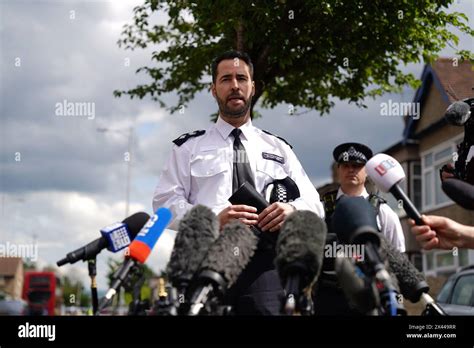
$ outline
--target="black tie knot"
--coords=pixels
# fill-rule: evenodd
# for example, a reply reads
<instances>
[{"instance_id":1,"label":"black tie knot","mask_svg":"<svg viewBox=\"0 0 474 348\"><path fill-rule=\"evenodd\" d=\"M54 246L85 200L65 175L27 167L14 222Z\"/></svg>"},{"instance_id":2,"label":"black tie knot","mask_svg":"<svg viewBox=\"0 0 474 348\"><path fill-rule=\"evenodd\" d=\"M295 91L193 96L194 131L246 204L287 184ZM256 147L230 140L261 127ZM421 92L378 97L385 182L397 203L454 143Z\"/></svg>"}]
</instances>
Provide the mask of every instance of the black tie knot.
<instances>
[{"instance_id":1,"label":"black tie knot","mask_svg":"<svg viewBox=\"0 0 474 348\"><path fill-rule=\"evenodd\" d=\"M234 138L235 139L240 139L240 136L242 132L239 128L234 128L231 133L231 134Z\"/></svg>"}]
</instances>

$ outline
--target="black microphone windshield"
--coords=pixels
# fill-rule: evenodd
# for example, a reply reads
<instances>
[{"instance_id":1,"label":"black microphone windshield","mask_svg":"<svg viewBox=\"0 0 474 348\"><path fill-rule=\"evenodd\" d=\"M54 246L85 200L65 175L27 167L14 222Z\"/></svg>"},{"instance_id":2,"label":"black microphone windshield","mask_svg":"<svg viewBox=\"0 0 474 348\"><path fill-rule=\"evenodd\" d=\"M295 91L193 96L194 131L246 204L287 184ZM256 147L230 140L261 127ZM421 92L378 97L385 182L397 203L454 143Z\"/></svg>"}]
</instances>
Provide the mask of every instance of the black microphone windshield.
<instances>
[{"instance_id":1,"label":"black microphone windshield","mask_svg":"<svg viewBox=\"0 0 474 348\"><path fill-rule=\"evenodd\" d=\"M373 207L367 200L362 197L356 197L342 196L338 201L332 217L332 229L342 243L349 244L363 244L367 242L371 242L377 246L380 246L380 239L377 225L375 212Z\"/></svg>"},{"instance_id":2,"label":"black microphone windshield","mask_svg":"<svg viewBox=\"0 0 474 348\"><path fill-rule=\"evenodd\" d=\"M219 223L217 217L209 208L202 205L197 205L186 213L180 222L178 232L176 236L172 253L167 267L167 271L170 280L173 285L178 288L184 285L183 282L189 282L198 269L210 247L219 236Z\"/></svg>"},{"instance_id":3,"label":"black microphone windshield","mask_svg":"<svg viewBox=\"0 0 474 348\"><path fill-rule=\"evenodd\" d=\"M217 240L211 246L207 255L200 266L201 271L212 271L218 273L224 278L227 287L232 286L250 261L256 250L258 242L258 237L245 225L241 222L236 220L226 224Z\"/></svg>"},{"instance_id":4,"label":"black microphone windshield","mask_svg":"<svg viewBox=\"0 0 474 348\"><path fill-rule=\"evenodd\" d=\"M305 288L310 284L318 277L321 270L325 244L327 233L327 228L325 222L313 212L309 211L296 211L286 218L277 240L275 264L280 277L283 283L292 272L304 271L302 280L301 289Z\"/></svg>"},{"instance_id":5,"label":"black microphone windshield","mask_svg":"<svg viewBox=\"0 0 474 348\"><path fill-rule=\"evenodd\" d=\"M442 182L442 188L446 195L447 195L455 202L462 207L469 210L474 210L474 186L464 181L452 178L448 178Z\"/></svg>"},{"instance_id":6,"label":"black microphone windshield","mask_svg":"<svg viewBox=\"0 0 474 348\"><path fill-rule=\"evenodd\" d=\"M449 106L445 114L445 118L448 123L452 125L459 126L463 126L467 122L471 115L470 112L470 108L469 104L463 101L456 101Z\"/></svg>"},{"instance_id":7,"label":"black microphone windshield","mask_svg":"<svg viewBox=\"0 0 474 348\"><path fill-rule=\"evenodd\" d=\"M129 231L131 235L131 239L134 239L146 223L150 218L150 216L146 213L142 212L138 212L126 218L121 222L125 223L128 227Z\"/></svg>"},{"instance_id":8,"label":"black microphone windshield","mask_svg":"<svg viewBox=\"0 0 474 348\"><path fill-rule=\"evenodd\" d=\"M424 276L409 260L406 255L401 253L382 236L381 239L381 249L382 253L385 253L388 263L389 269L396 277L399 285L400 291L404 297L409 299L413 303L418 302L423 293L428 293L429 287L425 280Z\"/></svg>"}]
</instances>

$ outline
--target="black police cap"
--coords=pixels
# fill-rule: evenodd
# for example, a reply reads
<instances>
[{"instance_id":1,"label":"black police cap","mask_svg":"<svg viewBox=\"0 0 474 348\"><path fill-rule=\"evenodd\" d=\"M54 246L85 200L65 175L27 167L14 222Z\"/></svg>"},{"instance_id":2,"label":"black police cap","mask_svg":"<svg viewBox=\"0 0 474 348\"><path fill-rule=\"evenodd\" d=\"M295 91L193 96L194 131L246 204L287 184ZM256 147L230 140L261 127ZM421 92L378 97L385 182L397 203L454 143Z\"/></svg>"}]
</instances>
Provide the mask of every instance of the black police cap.
<instances>
[{"instance_id":1,"label":"black police cap","mask_svg":"<svg viewBox=\"0 0 474 348\"><path fill-rule=\"evenodd\" d=\"M338 163L352 162L356 163L365 164L373 155L372 150L364 144L356 143L346 143L338 145L334 150L333 153L334 160Z\"/></svg>"}]
</instances>

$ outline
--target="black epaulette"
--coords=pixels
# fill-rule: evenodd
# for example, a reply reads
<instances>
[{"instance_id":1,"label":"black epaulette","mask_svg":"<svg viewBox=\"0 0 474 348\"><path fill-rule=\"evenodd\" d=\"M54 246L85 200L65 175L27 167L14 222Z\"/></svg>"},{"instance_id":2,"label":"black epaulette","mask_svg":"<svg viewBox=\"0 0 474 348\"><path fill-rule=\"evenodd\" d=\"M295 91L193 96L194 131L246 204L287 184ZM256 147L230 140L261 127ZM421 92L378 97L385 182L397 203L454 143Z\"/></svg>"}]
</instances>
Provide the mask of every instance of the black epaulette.
<instances>
[{"instance_id":1,"label":"black epaulette","mask_svg":"<svg viewBox=\"0 0 474 348\"><path fill-rule=\"evenodd\" d=\"M325 216L328 218L333 214L335 209L338 190L334 190L326 193L321 197L321 201L323 204L325 212Z\"/></svg>"},{"instance_id":2,"label":"black epaulette","mask_svg":"<svg viewBox=\"0 0 474 348\"><path fill-rule=\"evenodd\" d=\"M206 131L204 130L199 130L192 132L183 134L179 137L176 139L172 142L178 146L180 146L183 144L189 139L193 137L196 137L204 135Z\"/></svg>"},{"instance_id":3,"label":"black epaulette","mask_svg":"<svg viewBox=\"0 0 474 348\"><path fill-rule=\"evenodd\" d=\"M285 139L279 136L275 135L268 131L265 130L261 130L265 133L276 137L284 142L292 149L293 147L292 145L288 143Z\"/></svg>"}]
</instances>

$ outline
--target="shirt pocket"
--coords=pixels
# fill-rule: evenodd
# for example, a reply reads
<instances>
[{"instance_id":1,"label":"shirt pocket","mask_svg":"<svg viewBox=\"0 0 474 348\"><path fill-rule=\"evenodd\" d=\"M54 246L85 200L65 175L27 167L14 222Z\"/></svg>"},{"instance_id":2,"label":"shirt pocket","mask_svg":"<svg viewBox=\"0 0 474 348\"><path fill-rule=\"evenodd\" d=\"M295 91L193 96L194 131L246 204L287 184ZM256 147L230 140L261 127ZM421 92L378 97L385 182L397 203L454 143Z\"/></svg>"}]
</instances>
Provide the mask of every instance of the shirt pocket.
<instances>
[{"instance_id":1,"label":"shirt pocket","mask_svg":"<svg viewBox=\"0 0 474 348\"><path fill-rule=\"evenodd\" d=\"M228 187L231 182L230 177L231 173L229 173L230 167L229 163L226 161L225 152L221 150L213 150L211 151L201 152L194 157L190 164L192 180L192 187L191 191L196 195L196 202L212 207L224 200L224 202L232 189Z\"/></svg>"},{"instance_id":2,"label":"shirt pocket","mask_svg":"<svg viewBox=\"0 0 474 348\"><path fill-rule=\"evenodd\" d=\"M199 154L194 157L190 164L191 170L191 176L199 178L206 178L214 176L224 172L228 169L228 163L225 162L225 154L221 151L215 150L204 152Z\"/></svg>"}]
</instances>

